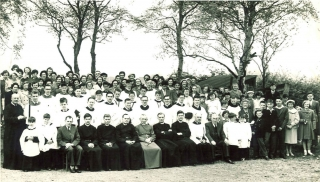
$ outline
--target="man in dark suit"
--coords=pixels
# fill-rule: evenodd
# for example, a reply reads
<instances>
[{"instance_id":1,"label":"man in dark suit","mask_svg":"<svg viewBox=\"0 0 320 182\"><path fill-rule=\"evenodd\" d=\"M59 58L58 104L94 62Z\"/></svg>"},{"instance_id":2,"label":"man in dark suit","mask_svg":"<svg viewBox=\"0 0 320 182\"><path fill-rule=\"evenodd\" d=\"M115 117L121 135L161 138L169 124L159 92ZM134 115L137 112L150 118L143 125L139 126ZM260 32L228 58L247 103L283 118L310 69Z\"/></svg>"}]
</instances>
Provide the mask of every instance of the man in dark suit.
<instances>
[{"instance_id":1,"label":"man in dark suit","mask_svg":"<svg viewBox=\"0 0 320 182\"><path fill-rule=\"evenodd\" d=\"M168 87L168 82L167 81L163 81L162 84L162 88L158 90L161 92L161 100L164 100L164 96L169 95L171 95L171 92Z\"/></svg>"},{"instance_id":2,"label":"man in dark suit","mask_svg":"<svg viewBox=\"0 0 320 182\"><path fill-rule=\"evenodd\" d=\"M78 173L82 173L79 169L81 158L83 153L83 149L82 148L79 144L80 140L80 136L78 132L78 130L76 126L72 125L73 121L73 119L70 115L65 118L65 126L63 126L58 130L57 139L58 144L60 145L62 150L67 153L67 158L68 162L70 165L70 172L73 173L77 172Z\"/></svg>"},{"instance_id":3,"label":"man in dark suit","mask_svg":"<svg viewBox=\"0 0 320 182\"><path fill-rule=\"evenodd\" d=\"M210 143L213 147L213 156L215 151L218 148L222 148L224 157L227 163L233 164L235 163L231 160L230 161L229 148L224 141L225 141L225 136L223 130L223 126L224 122L223 121L217 122L219 121L219 117L218 114L214 113L212 113L211 117L211 121L213 122L209 122L205 124L206 134L207 138L209 139Z\"/></svg>"},{"instance_id":4,"label":"man in dark suit","mask_svg":"<svg viewBox=\"0 0 320 182\"><path fill-rule=\"evenodd\" d=\"M319 102L314 100L313 101L314 97L313 92L312 94L311 92L307 94L307 98L309 103L309 108L313 110L315 114L315 116L316 128L314 128L314 132L315 140L313 140L313 145L314 147L318 145L318 142L317 137L320 133L320 126L319 122L320 118L319 114L320 116Z\"/></svg>"},{"instance_id":5,"label":"man in dark suit","mask_svg":"<svg viewBox=\"0 0 320 182\"><path fill-rule=\"evenodd\" d=\"M279 98L280 97L280 93L276 91L276 86L273 82L270 86L270 91L266 91L265 96L265 101L269 100L269 99L273 100L273 104L276 105L276 98Z\"/></svg>"}]
</instances>

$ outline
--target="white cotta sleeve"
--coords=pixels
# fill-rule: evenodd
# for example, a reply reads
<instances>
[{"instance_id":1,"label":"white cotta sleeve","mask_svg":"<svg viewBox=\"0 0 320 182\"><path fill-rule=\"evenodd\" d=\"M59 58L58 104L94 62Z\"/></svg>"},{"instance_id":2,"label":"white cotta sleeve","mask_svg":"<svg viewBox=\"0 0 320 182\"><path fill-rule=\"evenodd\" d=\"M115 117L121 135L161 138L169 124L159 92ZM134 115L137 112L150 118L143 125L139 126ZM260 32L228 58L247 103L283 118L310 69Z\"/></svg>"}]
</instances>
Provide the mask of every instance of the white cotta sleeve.
<instances>
[{"instance_id":1,"label":"white cotta sleeve","mask_svg":"<svg viewBox=\"0 0 320 182\"><path fill-rule=\"evenodd\" d=\"M26 131L25 129L20 137L20 142L21 150L24 151L24 147L26 135Z\"/></svg>"}]
</instances>

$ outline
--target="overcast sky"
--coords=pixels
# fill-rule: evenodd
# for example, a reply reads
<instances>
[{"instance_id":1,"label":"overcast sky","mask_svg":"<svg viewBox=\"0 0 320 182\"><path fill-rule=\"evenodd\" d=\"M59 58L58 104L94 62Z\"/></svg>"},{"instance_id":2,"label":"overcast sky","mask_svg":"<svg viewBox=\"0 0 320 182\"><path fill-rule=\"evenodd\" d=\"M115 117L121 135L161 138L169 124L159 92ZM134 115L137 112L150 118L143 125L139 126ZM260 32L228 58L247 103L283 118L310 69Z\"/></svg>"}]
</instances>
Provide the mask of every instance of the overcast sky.
<instances>
[{"instance_id":1,"label":"overcast sky","mask_svg":"<svg viewBox=\"0 0 320 182\"><path fill-rule=\"evenodd\" d=\"M157 73L165 76L177 69L178 61L176 57L161 59L156 59L156 55L161 51L159 46L162 42L157 34L145 34L142 30L136 31L128 29L123 32L123 36L114 36L111 42L103 44L98 44L96 49L97 59L97 69L112 76L116 75L121 70L141 76L146 73L153 75ZM277 54L270 65L270 71L279 71L287 70L293 74L305 75L311 77L319 75L320 71L320 24L313 22L302 22L299 27L299 33L293 39L293 45L285 49ZM58 73L63 74L69 69L64 65L56 47L57 41L52 35L48 33L45 27L34 26L28 22L24 40L24 47L21 53L21 58L15 60L12 51L8 50L0 55L0 71L11 68L12 64L17 64L22 67L29 66L34 69L43 70L50 66ZM79 65L81 74L89 73L91 61L90 52L90 39L83 42L79 58ZM213 63L201 62L191 59L185 59L184 71L195 73L208 74L207 66L217 66ZM138 15L151 6L154 1L136 0L134 2L130 0L130 3L123 3L133 15ZM72 42L66 38L63 38L61 46L67 60L72 64L73 56ZM254 74L259 74L256 64L252 63L248 68L249 73ZM10 41L10 45L17 41L17 36L14 29ZM314 4L316 8L320 9L320 1L314 0Z\"/></svg>"}]
</instances>

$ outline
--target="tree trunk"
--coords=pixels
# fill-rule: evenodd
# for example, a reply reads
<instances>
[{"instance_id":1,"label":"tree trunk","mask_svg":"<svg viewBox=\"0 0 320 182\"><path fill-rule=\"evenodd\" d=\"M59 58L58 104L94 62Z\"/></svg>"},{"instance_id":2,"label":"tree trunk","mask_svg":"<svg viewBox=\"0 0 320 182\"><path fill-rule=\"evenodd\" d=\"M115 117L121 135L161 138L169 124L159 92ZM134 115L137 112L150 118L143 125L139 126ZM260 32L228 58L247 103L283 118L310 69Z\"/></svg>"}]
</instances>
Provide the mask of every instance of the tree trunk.
<instances>
[{"instance_id":1,"label":"tree trunk","mask_svg":"<svg viewBox=\"0 0 320 182\"><path fill-rule=\"evenodd\" d=\"M180 80L182 76L183 68L183 61L182 44L181 36L182 28L183 18L184 18L182 14L183 10L183 1L179 1L178 3L179 13L179 21L176 29L177 43L177 49L178 61L179 59L177 74L178 80Z\"/></svg>"},{"instance_id":2,"label":"tree trunk","mask_svg":"<svg viewBox=\"0 0 320 182\"><path fill-rule=\"evenodd\" d=\"M71 65L66 62L68 61L66 61L64 56L60 48L61 38L61 29L58 33L58 41L57 48L59 52L61 57L62 57L63 61L63 63L71 70L69 71L73 71Z\"/></svg>"},{"instance_id":3,"label":"tree trunk","mask_svg":"<svg viewBox=\"0 0 320 182\"><path fill-rule=\"evenodd\" d=\"M95 75L96 69L96 56L95 51L97 35L99 27L98 22L99 24L99 17L100 13L99 12L99 8L97 6L95 1L93 2L94 8L94 28L92 38L92 43L90 52L91 56L91 72L94 76Z\"/></svg>"}]
</instances>

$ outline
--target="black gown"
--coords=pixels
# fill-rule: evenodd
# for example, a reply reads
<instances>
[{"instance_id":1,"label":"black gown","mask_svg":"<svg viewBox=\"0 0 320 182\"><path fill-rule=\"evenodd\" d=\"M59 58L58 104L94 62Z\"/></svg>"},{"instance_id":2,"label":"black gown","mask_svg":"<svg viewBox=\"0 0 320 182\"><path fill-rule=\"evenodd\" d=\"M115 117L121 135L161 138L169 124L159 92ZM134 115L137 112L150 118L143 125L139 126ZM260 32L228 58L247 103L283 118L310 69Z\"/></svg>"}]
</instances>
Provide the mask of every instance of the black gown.
<instances>
[{"instance_id":1,"label":"black gown","mask_svg":"<svg viewBox=\"0 0 320 182\"><path fill-rule=\"evenodd\" d=\"M172 141L172 137L173 135L172 131L167 131L170 129L170 125L166 123L158 123L153 126L156 137L155 143L161 148L162 152L162 167L169 167L180 166L181 164L180 154L179 150L179 146Z\"/></svg>"},{"instance_id":2,"label":"black gown","mask_svg":"<svg viewBox=\"0 0 320 182\"><path fill-rule=\"evenodd\" d=\"M190 139L191 133L190 129L187 123L185 122L181 122L177 121L172 124L173 137L174 143L176 143L179 147L180 154L181 158L181 161L182 165L193 165L197 164L196 148L196 144ZM177 135L177 133L180 133L181 131L182 135Z\"/></svg>"},{"instance_id":3,"label":"black gown","mask_svg":"<svg viewBox=\"0 0 320 182\"><path fill-rule=\"evenodd\" d=\"M117 143L120 149L121 168L129 170L130 169L135 170L139 170L142 165L143 161L143 151L136 131L134 126L132 124L128 124L124 125L123 122L116 127L116 137ZM135 141L135 143L131 145L127 144L125 140L131 140Z\"/></svg>"},{"instance_id":4,"label":"black gown","mask_svg":"<svg viewBox=\"0 0 320 182\"><path fill-rule=\"evenodd\" d=\"M111 125L107 126L103 124L99 126L98 126L97 130L98 142L99 145L102 150L101 159L102 157L102 168L105 170L120 170L120 151L118 145L114 142L116 142L116 136L115 138L116 131L115 127ZM106 146L106 143L110 143L108 142L112 143L112 147L110 147Z\"/></svg>"},{"instance_id":5,"label":"black gown","mask_svg":"<svg viewBox=\"0 0 320 182\"><path fill-rule=\"evenodd\" d=\"M91 125L87 126L85 125L83 125L79 127L79 134L81 139L80 144L83 149L85 152L84 157L86 157L88 158L84 160L84 164L82 163L85 168L88 166L88 162L90 171L99 171L102 169L101 156L101 149L98 144L97 138L97 134L96 129L95 127ZM89 143L93 143L94 144L94 148L87 147Z\"/></svg>"},{"instance_id":6,"label":"black gown","mask_svg":"<svg viewBox=\"0 0 320 182\"><path fill-rule=\"evenodd\" d=\"M18 170L22 168L23 155L21 150L20 141L20 137L23 131L26 127L26 121L25 119L21 120L18 120L18 116L22 115L23 117L23 109L18 103L15 107L14 105L10 103L5 107L4 112L4 117L5 125L3 143L4 160L3 161L3 168L10 169L14 169Z\"/></svg>"}]
</instances>

